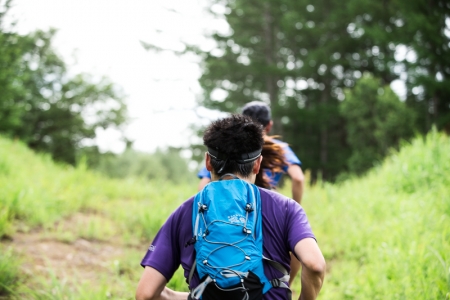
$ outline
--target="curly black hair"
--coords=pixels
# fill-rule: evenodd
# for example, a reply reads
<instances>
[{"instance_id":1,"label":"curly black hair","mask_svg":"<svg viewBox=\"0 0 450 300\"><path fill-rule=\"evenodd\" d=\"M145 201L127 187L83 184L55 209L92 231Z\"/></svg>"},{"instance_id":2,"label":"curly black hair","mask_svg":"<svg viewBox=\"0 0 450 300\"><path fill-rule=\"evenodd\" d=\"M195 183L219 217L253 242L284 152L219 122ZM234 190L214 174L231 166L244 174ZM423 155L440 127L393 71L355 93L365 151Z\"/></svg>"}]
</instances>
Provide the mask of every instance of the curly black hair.
<instances>
[{"instance_id":1,"label":"curly black hair","mask_svg":"<svg viewBox=\"0 0 450 300\"><path fill-rule=\"evenodd\" d=\"M264 144L263 133L263 126L249 117L239 114L234 114L229 117L214 121L206 130L203 137L204 145L211 149L220 153L222 157L215 157L211 155L211 164L214 170L214 173L220 176L227 173L237 173L247 178L251 173L254 164L254 160L246 163L238 162L243 154L258 152Z\"/></svg>"}]
</instances>

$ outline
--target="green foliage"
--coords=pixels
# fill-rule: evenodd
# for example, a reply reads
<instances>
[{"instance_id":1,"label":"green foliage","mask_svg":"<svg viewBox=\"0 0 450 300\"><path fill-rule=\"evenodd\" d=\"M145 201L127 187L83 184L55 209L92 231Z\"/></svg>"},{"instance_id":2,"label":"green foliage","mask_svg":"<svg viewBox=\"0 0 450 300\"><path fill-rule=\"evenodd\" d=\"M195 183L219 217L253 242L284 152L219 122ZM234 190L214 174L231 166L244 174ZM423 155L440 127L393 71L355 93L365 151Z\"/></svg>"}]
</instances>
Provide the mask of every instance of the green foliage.
<instances>
[{"instance_id":1,"label":"green foliage","mask_svg":"<svg viewBox=\"0 0 450 300\"><path fill-rule=\"evenodd\" d=\"M26 47L25 39L15 34L11 33L0 32L0 117L0 130L3 132L7 132L19 128L21 124L21 119L26 109L23 104L18 104L13 100L19 97L23 97L23 91L19 83L22 80L26 79L23 71L24 67L22 63L22 57L26 52L22 49ZM0 14L0 23L1 25L4 14Z\"/></svg>"},{"instance_id":2,"label":"green foliage","mask_svg":"<svg viewBox=\"0 0 450 300\"><path fill-rule=\"evenodd\" d=\"M363 78L358 81L353 89L346 90L346 98L340 106L340 113L346 121L347 142L351 149L351 155L348 160L348 167L350 171L359 174L363 173L374 165L374 162L381 161L388 153L390 147L397 147L401 139L406 139L412 136L414 132L415 120L415 112L400 101L397 95L393 92L389 86L382 86L381 81L368 74L364 74Z\"/></svg>"},{"instance_id":3,"label":"green foliage","mask_svg":"<svg viewBox=\"0 0 450 300\"><path fill-rule=\"evenodd\" d=\"M369 72L379 79L379 87L391 84L396 79L406 83L406 102L401 105L415 109L416 115L413 127L425 134L434 123L438 129L445 129L450 133L450 71L448 21L450 6L447 1L435 0L428 3L419 0L409 1L381 1L353 0L344 2L324 0L315 1L269 0L264 2L236 0L209 0L211 6L223 6L225 14L217 14L217 18L224 19L230 26L229 32L209 32L217 47L207 52L188 44L184 52L194 52L200 57L203 73L199 81L204 93L198 104L208 108L235 113L247 102L257 99L271 104L275 124L273 134L282 135L302 160L303 167L312 171L312 180L318 179L319 173L325 180L333 180L350 165L352 170L361 172L374 163L373 159L383 158L386 151L379 152L367 149L363 152L346 143L346 135L349 130L339 112L345 89L352 89L363 73ZM395 147L399 139L383 137L384 148ZM396 130L402 139L411 137L411 127ZM161 50L157 47L146 44L148 50ZM405 126L412 125L409 121L395 124ZM407 111L396 104L397 109Z\"/></svg>"},{"instance_id":4,"label":"green foliage","mask_svg":"<svg viewBox=\"0 0 450 300\"><path fill-rule=\"evenodd\" d=\"M133 237L148 238L152 237L156 230L164 221L168 213L181 201L187 199L189 195L194 193L196 186L184 184L173 188L173 183L164 178L151 181L136 177L123 180L109 179L94 173L88 172L85 165L80 164L77 168L54 164L48 155L38 158L20 142L0 138L0 159L10 172L0 174L0 202L1 222L0 233L4 235L11 232L11 225L14 220L20 220L30 227L43 226L49 228L57 221L77 212L89 212L104 215L118 224L118 228L104 231L102 234L116 230L121 234L133 232ZM166 204L159 212L150 208L161 202ZM96 237L95 231L100 229L92 218L92 231ZM91 234L87 228L86 236Z\"/></svg>"},{"instance_id":5,"label":"green foliage","mask_svg":"<svg viewBox=\"0 0 450 300\"><path fill-rule=\"evenodd\" d=\"M25 288L21 291L19 299L48 300L99 300L112 299L131 300L135 298L128 292L134 288L136 284L127 278L116 278L112 279L105 276L100 275L101 281L101 285L93 287L91 282L79 278L79 283L74 285L68 283L63 281L59 280L55 274L50 273L50 278L42 279L41 277L40 288L34 289L29 289Z\"/></svg>"},{"instance_id":6,"label":"green foliage","mask_svg":"<svg viewBox=\"0 0 450 300\"><path fill-rule=\"evenodd\" d=\"M398 54L396 61L391 57L378 56L378 60L388 69L390 74L395 77L400 76L407 84L407 103L417 111L419 128L423 132L429 131L434 124L439 129L450 130L450 90L449 86L450 74L449 44L450 40L448 18L450 11L450 4L443 0L435 0L428 2L418 0L410 1L395 0L388 2L377 2L379 6L377 12L382 18L361 18L359 24L365 32L365 36L379 46L380 53L385 52L382 47L407 53L403 56ZM373 11L368 11L369 16L373 16Z\"/></svg>"},{"instance_id":7,"label":"green foliage","mask_svg":"<svg viewBox=\"0 0 450 300\"><path fill-rule=\"evenodd\" d=\"M88 159L93 169L100 171L100 172L113 178L120 178L135 177L144 178L150 180L170 181L174 183L189 182L193 183L195 180L195 176L189 169L187 160L180 156L180 151L175 148L170 148L164 151L159 149L152 153L148 153L140 152L129 148L121 154L117 155L110 153L99 155L95 161Z\"/></svg>"},{"instance_id":8,"label":"green foliage","mask_svg":"<svg viewBox=\"0 0 450 300\"><path fill-rule=\"evenodd\" d=\"M450 181L447 175L450 171L450 138L434 130L424 138L416 138L410 143L403 142L400 151L392 152L388 159L361 178L353 178L339 184L321 183L307 189L302 202L328 264L328 273L319 299L444 299L450 291L450 203ZM71 280L62 280L54 274L23 277L26 283L13 288L13 295L20 299L131 299L142 271L138 264L151 240L173 209L195 192L196 185L175 184L165 181L152 181L129 178L124 180L108 179L88 171L83 163L77 168L54 164L48 156L37 156L19 142L0 138L0 196L0 209L8 212L7 224L13 229L43 227L47 237L59 236L64 241L63 233L68 231L73 235L67 240L68 244L80 237L96 240L115 240L123 243L124 255L111 262L107 272L99 274L95 285L76 274L71 274ZM170 287L179 290L187 290L183 272L180 268L169 283ZM4 270L22 273L15 263L15 255L9 254L5 262L11 265ZM293 289L299 294L299 279ZM71 228L64 228L64 221L69 221ZM282 189L288 196L291 191Z\"/></svg>"},{"instance_id":9,"label":"green foliage","mask_svg":"<svg viewBox=\"0 0 450 300\"><path fill-rule=\"evenodd\" d=\"M171 212L183 201L195 193L196 185L178 184L175 189L172 181L155 179L151 180L134 177L123 179L109 179L96 173L88 171L85 164L81 164L76 168L65 165L56 165L48 155L36 155L20 142L0 137L0 187L0 212L2 212L0 226L0 236L14 236L16 230L28 231L37 228L44 228L43 237L59 240L70 244L80 238L96 241L113 242L123 245L133 245L133 254L124 257L115 264L111 264L111 270L116 270L117 275L99 274L100 285L95 287L75 273L71 275L71 281L62 280L55 275L47 276L38 275L34 278L24 278L34 287L7 285L19 299L131 299L142 270L138 264L152 238ZM0 268L4 262L12 264L7 270L13 274L21 274L13 254L1 251L2 255L0 262ZM178 272L171 284L176 285L184 281ZM2 274L9 275L6 271ZM186 284L181 288L186 289Z\"/></svg>"},{"instance_id":10,"label":"green foliage","mask_svg":"<svg viewBox=\"0 0 450 300\"><path fill-rule=\"evenodd\" d=\"M13 293L19 283L20 273L19 267L21 262L15 257L10 249L6 249L0 245L0 297L9 295Z\"/></svg>"},{"instance_id":11,"label":"green foliage","mask_svg":"<svg viewBox=\"0 0 450 300\"><path fill-rule=\"evenodd\" d=\"M416 138L409 144L404 143L400 151L392 153L384 163L371 171L363 178L349 180L337 185L322 183L307 191L302 203L307 212L320 246L326 258L329 270L319 299L446 299L450 291L450 210L449 200L450 196L448 173L450 169L450 138L434 131L425 138Z\"/></svg>"},{"instance_id":12,"label":"green foliage","mask_svg":"<svg viewBox=\"0 0 450 300\"><path fill-rule=\"evenodd\" d=\"M56 31L52 29L46 32L38 30L27 35L20 35L6 28L3 23L3 19L9 7L9 1L5 4L0 4L0 9L5 12L0 15L0 39L0 133L23 140L32 148L39 151L50 153L54 159L72 164L76 163L76 152L82 146L82 142L95 138L95 128L118 127L124 123L126 118L126 108L120 91L108 79L104 78L96 82L89 76L84 74L69 76L65 63L53 49L52 41Z\"/></svg>"},{"instance_id":13,"label":"green foliage","mask_svg":"<svg viewBox=\"0 0 450 300\"><path fill-rule=\"evenodd\" d=\"M184 271L182 267L180 267L176 272L173 277L168 284L168 287L172 289L177 291L181 291L188 292L189 290L186 280L184 276Z\"/></svg>"}]
</instances>

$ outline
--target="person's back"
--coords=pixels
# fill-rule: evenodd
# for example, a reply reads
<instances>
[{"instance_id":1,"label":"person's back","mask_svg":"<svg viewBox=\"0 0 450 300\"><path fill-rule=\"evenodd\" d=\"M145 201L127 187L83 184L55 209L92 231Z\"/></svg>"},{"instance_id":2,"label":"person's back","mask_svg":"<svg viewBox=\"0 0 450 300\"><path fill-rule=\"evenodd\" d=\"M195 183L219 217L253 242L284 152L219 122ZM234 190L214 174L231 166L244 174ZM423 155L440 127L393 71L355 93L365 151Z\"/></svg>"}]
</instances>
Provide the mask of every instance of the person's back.
<instances>
[{"instance_id":1,"label":"person's back","mask_svg":"<svg viewBox=\"0 0 450 300\"><path fill-rule=\"evenodd\" d=\"M262 249L264 256L277 261L288 271L290 258L289 252L294 252L302 263L302 286L301 299L315 299L320 290L323 280L325 268L325 262L312 232L304 211L298 203L275 192L255 187L260 199L259 203L262 208ZM192 244L197 239L207 239L208 233L200 234L193 240L194 227L193 222L193 208L207 210L201 203L194 203L194 196L181 205L169 218L158 233L155 238L141 263L145 270L137 289L136 296L137 300L160 299L188 299L194 299L195 293L191 294L173 291L165 286L181 263L187 279L192 268L196 254ZM261 153L263 141L261 126L252 121L247 117L237 115L212 123L205 132L204 141L209 151L205 154L207 169L211 171L213 182L204 189L209 190L220 179L241 181L252 186L261 166ZM257 299L288 299L287 289L274 286ZM264 275L269 280L279 278L281 274L271 265L264 264ZM205 287L199 286L200 278L196 270L189 285L192 292ZM235 199L225 199L229 201L231 205ZM277 282L282 286L288 283ZM214 196L214 188L210 191ZM215 257L220 260L227 258ZM205 260L197 263L206 263Z\"/></svg>"},{"instance_id":2,"label":"person's back","mask_svg":"<svg viewBox=\"0 0 450 300\"><path fill-rule=\"evenodd\" d=\"M301 240L307 238L315 239L305 213L303 209L292 200L278 193L268 190L259 188L261 199L262 212L263 250L264 256L279 263L287 270L289 270L290 258L289 251L295 247L296 240ZM185 247L192 237L192 211L194 196L181 205L169 218L166 223L171 230L159 232L152 243L151 247L152 251L148 251L141 263L142 266L150 266L160 270L161 273L169 278L177 270L178 266L170 262L175 261L179 261L184 270L185 277L188 278L195 256L193 245ZM272 288L264 295L264 299L269 300L274 300L287 299L287 289ZM265 273L268 279L278 278L283 275L268 264L264 264ZM196 272L191 281L191 287L196 287L201 282ZM165 243L160 242L169 236L172 236L171 247L165 247ZM291 240L285 241L284 236L289 236ZM286 230L281 234L280 229ZM166 256L172 256L169 260ZM278 217L283 214L282 218Z\"/></svg>"}]
</instances>

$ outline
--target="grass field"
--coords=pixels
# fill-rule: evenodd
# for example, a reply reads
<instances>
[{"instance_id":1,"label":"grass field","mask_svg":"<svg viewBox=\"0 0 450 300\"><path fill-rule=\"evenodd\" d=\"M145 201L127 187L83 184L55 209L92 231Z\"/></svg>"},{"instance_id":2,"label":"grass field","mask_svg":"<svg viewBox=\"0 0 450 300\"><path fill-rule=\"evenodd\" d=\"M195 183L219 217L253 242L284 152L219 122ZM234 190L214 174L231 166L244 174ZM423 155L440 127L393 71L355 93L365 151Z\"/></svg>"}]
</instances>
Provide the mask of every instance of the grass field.
<instances>
[{"instance_id":1,"label":"grass field","mask_svg":"<svg viewBox=\"0 0 450 300\"><path fill-rule=\"evenodd\" d=\"M174 186L169 182L150 182L139 179L117 180L108 179L87 170L82 166L74 168L53 163L48 156L36 155L20 143L0 138L0 275L0 299L133 299L136 286L142 271L139 262L158 229L173 209L196 191L196 186L184 184ZM339 184L319 184L307 188L303 204L328 264L328 273L319 299L450 299L450 138L434 131L425 138L418 138L395 153L364 177L350 179ZM187 290L182 273L178 272L169 283L174 289ZM298 280L293 289L299 292L300 285ZM281 189L282 193L289 195L288 189Z\"/></svg>"}]
</instances>

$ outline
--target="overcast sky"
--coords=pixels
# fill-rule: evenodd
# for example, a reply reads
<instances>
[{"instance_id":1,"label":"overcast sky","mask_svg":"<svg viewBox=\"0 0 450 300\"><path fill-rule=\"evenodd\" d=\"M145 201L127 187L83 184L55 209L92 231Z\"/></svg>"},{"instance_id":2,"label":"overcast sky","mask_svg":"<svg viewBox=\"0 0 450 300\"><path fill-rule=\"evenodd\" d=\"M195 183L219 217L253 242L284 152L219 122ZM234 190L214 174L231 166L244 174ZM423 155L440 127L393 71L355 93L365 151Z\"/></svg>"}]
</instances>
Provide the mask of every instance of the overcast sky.
<instances>
[{"instance_id":1,"label":"overcast sky","mask_svg":"<svg viewBox=\"0 0 450 300\"><path fill-rule=\"evenodd\" d=\"M215 20L205 11L203 0L134 0L128 1L112 0L14 0L11 17L18 21L17 29L23 34L38 29L58 28L58 32L53 45L68 64L71 74L83 72L99 77L105 75L121 87L127 96L127 104L131 121L125 132L127 137L135 141L134 148L144 151L152 151L159 147L188 145L191 134L188 128L189 124L200 122L198 116L212 117L208 111L196 108L195 100L201 91L197 81L200 71L194 57L177 57L169 52L152 53L145 50L139 41L155 44L164 48L182 50L182 41L201 46L205 49L209 49L214 45L204 37L205 30L213 28L223 29L227 27L225 21ZM119 141L119 134L113 130L99 131L97 143L103 150L121 151L125 145Z\"/></svg>"}]
</instances>

